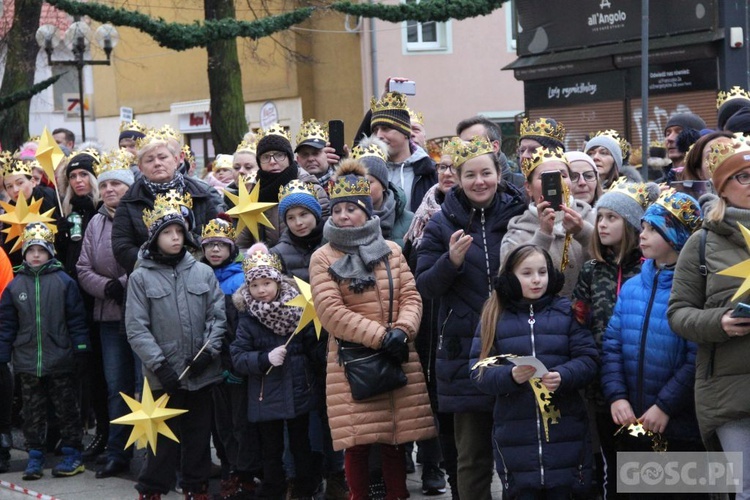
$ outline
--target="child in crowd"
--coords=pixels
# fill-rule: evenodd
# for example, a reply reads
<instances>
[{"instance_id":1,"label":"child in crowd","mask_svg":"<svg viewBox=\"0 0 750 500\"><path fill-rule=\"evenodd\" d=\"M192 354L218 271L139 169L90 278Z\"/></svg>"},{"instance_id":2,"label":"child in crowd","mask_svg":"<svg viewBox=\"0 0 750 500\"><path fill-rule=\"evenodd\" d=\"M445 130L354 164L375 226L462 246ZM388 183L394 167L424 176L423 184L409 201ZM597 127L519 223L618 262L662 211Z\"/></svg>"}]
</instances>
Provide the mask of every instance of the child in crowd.
<instances>
[{"instance_id":1,"label":"child in crowd","mask_svg":"<svg viewBox=\"0 0 750 500\"><path fill-rule=\"evenodd\" d=\"M495 280L493 293L484 306L471 351L472 382L482 391L497 396L493 414L493 433L496 467L503 484L504 494L518 499L568 499L573 491L585 491L590 481L591 456L586 408L579 393L597 375L598 355L591 333L576 321L568 300L557 295L563 289L564 275L554 268L549 254L541 247L525 244L511 251L499 275ZM530 382L535 372L534 366L515 366L508 364L475 368L477 362L490 356L508 353L521 356L535 356L550 371L541 377L541 384L553 393L551 404L561 415L553 425L540 410Z\"/></svg>"},{"instance_id":2,"label":"child in crowd","mask_svg":"<svg viewBox=\"0 0 750 500\"><path fill-rule=\"evenodd\" d=\"M89 336L82 299L77 284L64 271L62 265L55 257L53 232L44 223L29 223L24 230L22 252L24 262L0 299L0 363L10 363L12 354L13 367L21 382L24 414L23 433L29 453L29 460L22 477L26 480L40 479L43 475L48 401L52 404L59 427L62 444L63 460L52 469L52 475L58 477L72 476L85 471L81 454L83 432L80 421L76 372L85 365L89 347Z\"/></svg>"},{"instance_id":3,"label":"child in crowd","mask_svg":"<svg viewBox=\"0 0 750 500\"><path fill-rule=\"evenodd\" d=\"M195 246L179 205L163 195L158 195L151 210L145 210L143 218L150 234L139 253L138 265L129 278L125 319L129 343L142 362L144 372L156 398L165 392L171 395L169 406L189 411L170 420L170 427L181 442L159 436L156 455L149 449L136 486L141 499L157 499L170 491L177 470L181 473L181 485L186 498L207 500L211 461L210 441L212 406L212 385L222 380L219 356L226 327L224 296L211 268L195 260L187 250L186 245ZM189 367L188 374L181 379L177 376Z\"/></svg>"},{"instance_id":4,"label":"child in crowd","mask_svg":"<svg viewBox=\"0 0 750 500\"><path fill-rule=\"evenodd\" d=\"M315 409L315 379L311 374L313 362L323 364L322 343L317 339L312 324L295 334L303 309L285 304L299 295L299 291L290 280L282 275L279 259L262 244L256 244L250 248L243 264L246 283L234 294L234 303L240 313L236 339L230 347L233 363L238 373L248 376L248 419L260 426L264 474L257 498L278 500L283 497L286 487L282 458L284 450L284 427L286 423L290 450L294 458L296 470L292 498L309 498L316 493L320 480L316 475L309 442L309 412ZM316 355L320 356L319 360L311 359Z\"/></svg>"}]
</instances>

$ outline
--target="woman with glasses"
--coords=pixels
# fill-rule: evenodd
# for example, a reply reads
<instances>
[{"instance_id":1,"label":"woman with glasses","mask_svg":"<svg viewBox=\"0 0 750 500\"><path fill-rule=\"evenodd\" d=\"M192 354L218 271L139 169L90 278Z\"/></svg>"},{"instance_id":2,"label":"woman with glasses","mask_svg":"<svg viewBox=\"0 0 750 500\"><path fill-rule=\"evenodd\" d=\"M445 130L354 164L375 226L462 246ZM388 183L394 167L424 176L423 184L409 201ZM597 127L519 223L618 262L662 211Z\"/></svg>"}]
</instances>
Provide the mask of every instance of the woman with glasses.
<instances>
[{"instance_id":1,"label":"woman with glasses","mask_svg":"<svg viewBox=\"0 0 750 500\"><path fill-rule=\"evenodd\" d=\"M593 207L602 194L602 189L598 177L598 171L594 162L586 153L577 152L566 152L565 156L569 163L571 188L571 193L575 199L583 201Z\"/></svg>"},{"instance_id":2,"label":"woman with glasses","mask_svg":"<svg viewBox=\"0 0 750 500\"><path fill-rule=\"evenodd\" d=\"M750 381L750 365L747 354L750 347L750 319L732 314L737 302L748 302L747 292L742 287L748 283L745 273L729 269L748 261L750 254L743 228L750 228L750 146L741 134L728 143L715 144L709 149L708 168L718 197L705 203L703 229L692 235L680 253L677 263L667 312L671 328L679 335L698 344L695 380L695 396L696 412L704 443L709 451L741 452L750 457L750 400L747 396L747 386ZM750 459L742 463L742 488L736 496L737 500L750 498Z\"/></svg>"}]
</instances>

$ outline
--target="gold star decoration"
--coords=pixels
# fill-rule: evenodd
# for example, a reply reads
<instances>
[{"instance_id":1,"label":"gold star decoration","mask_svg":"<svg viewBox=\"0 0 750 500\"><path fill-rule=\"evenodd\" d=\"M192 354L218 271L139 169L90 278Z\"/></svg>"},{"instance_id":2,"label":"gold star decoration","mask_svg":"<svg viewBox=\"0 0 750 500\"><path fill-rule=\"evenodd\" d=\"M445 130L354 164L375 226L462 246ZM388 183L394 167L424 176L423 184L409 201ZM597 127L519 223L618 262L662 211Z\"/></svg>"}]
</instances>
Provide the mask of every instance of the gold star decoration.
<instances>
[{"instance_id":1,"label":"gold star decoration","mask_svg":"<svg viewBox=\"0 0 750 500\"><path fill-rule=\"evenodd\" d=\"M239 182L238 185L239 190L237 195L225 190L225 195L235 204L234 208L230 209L226 213L231 216L238 219L237 235L241 232L244 227L247 227L256 240L259 241L258 224L262 224L267 227L274 229L274 227L268 219L263 213L272 207L277 205L277 203L263 202L258 202L260 181L255 185L249 194L247 188L244 182Z\"/></svg>"},{"instance_id":2,"label":"gold star decoration","mask_svg":"<svg viewBox=\"0 0 750 500\"><path fill-rule=\"evenodd\" d=\"M733 301L744 295L750 288L750 259L747 259L737 264L729 267L717 273L720 275L736 277L744 280L731 300ZM738 223L746 244L750 250L750 231L740 223Z\"/></svg>"},{"instance_id":3,"label":"gold star decoration","mask_svg":"<svg viewBox=\"0 0 750 500\"><path fill-rule=\"evenodd\" d=\"M45 125L42 135L40 138L37 150L35 154L36 159L43 168L49 180L54 184L56 184L55 171L65 156L61 149L54 139L52 135Z\"/></svg>"},{"instance_id":4,"label":"gold star decoration","mask_svg":"<svg viewBox=\"0 0 750 500\"><path fill-rule=\"evenodd\" d=\"M289 301L285 305L298 307L304 309L297 327L293 335L299 332L312 321L315 327L317 338L320 339L320 334L322 326L314 307L310 285L306 282L295 276L294 278L300 291L300 295Z\"/></svg>"},{"instance_id":5,"label":"gold star decoration","mask_svg":"<svg viewBox=\"0 0 750 500\"><path fill-rule=\"evenodd\" d=\"M652 440L652 448L654 452L662 453L668 451L668 440L664 438L661 434L646 430L640 421L635 421L637 422L627 425L623 425L613 434L616 436L622 433L626 432L634 437L650 437Z\"/></svg>"},{"instance_id":6,"label":"gold star decoration","mask_svg":"<svg viewBox=\"0 0 750 500\"><path fill-rule=\"evenodd\" d=\"M54 208L40 214L40 211L43 200L39 200L31 199L31 204L28 204L22 193L18 198L15 206L0 200L0 204L6 213L0 215L0 221L7 226L2 232L6 234L6 243L10 242L13 238L17 238L10 252L14 252L21 248L23 242L22 235L26 225L32 222L41 222L46 224L54 234L58 231L55 224L55 220L52 216Z\"/></svg>"},{"instance_id":7,"label":"gold star decoration","mask_svg":"<svg viewBox=\"0 0 750 500\"><path fill-rule=\"evenodd\" d=\"M144 379L141 401L140 402L121 392L119 392L132 412L110 422L114 424L127 425L134 425L126 445L125 449L135 442L138 449L142 449L149 445L154 455L156 454L158 433L174 441L180 443L165 421L188 411L183 409L174 409L166 407L169 400L169 395L165 393L155 401L147 379Z\"/></svg>"}]
</instances>

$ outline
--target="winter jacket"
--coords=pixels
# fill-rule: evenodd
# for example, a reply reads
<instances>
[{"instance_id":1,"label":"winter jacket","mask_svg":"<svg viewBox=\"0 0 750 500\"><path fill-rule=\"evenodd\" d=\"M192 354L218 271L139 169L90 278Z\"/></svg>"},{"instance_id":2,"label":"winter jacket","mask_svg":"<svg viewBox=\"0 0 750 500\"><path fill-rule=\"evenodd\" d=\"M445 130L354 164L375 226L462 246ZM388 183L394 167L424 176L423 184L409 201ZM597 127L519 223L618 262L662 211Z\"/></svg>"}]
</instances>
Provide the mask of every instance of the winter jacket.
<instances>
[{"instance_id":1,"label":"winter jacket","mask_svg":"<svg viewBox=\"0 0 750 500\"><path fill-rule=\"evenodd\" d=\"M629 401L635 415L639 417L655 404L670 417L665 433L667 437L696 440L700 438L695 416L693 390L695 378L695 357L698 346L676 335L669 326L666 313L674 273L674 269L658 269L652 260L646 260L643 265L641 273L624 284L604 337L601 382L602 390L608 404L624 398Z\"/></svg>"},{"instance_id":2,"label":"winter jacket","mask_svg":"<svg viewBox=\"0 0 750 500\"><path fill-rule=\"evenodd\" d=\"M737 304L731 298L743 282L742 278L719 275L718 272L747 260L750 255L737 221L750 228L750 211L731 208L727 208L727 214L721 222L704 221L703 228L707 231L704 254L707 274L703 275L700 269L700 254L702 230L693 234L681 251L678 260L669 303L668 314L670 327L680 336L698 344L695 381L696 412L704 442L711 452L719 448L714 434L717 428L729 422L750 418L750 400L747 396L747 385L750 381L750 365L747 354L750 349L750 336L731 337L721 328L721 317ZM746 294L741 300L747 301Z\"/></svg>"},{"instance_id":3,"label":"winter jacket","mask_svg":"<svg viewBox=\"0 0 750 500\"><path fill-rule=\"evenodd\" d=\"M107 321L121 321L122 317L121 305L105 295L105 287L110 280L118 279L124 288L127 283L127 276L125 271L115 258L112 248L112 218L107 211L106 207L101 206L98 214L93 217L88 225L83 240L79 259L76 265L79 285L85 292L94 297L94 304L93 319L98 322Z\"/></svg>"},{"instance_id":4,"label":"winter jacket","mask_svg":"<svg viewBox=\"0 0 750 500\"><path fill-rule=\"evenodd\" d=\"M485 209L474 209L465 196L456 186L447 194L439 212L435 214L427 224L417 257L417 287L425 300L440 300L438 322L440 330L437 347L437 387L440 412L455 412L492 411L493 398L477 390L469 380L468 363L473 335L478 323L482 307L492 291L492 280L498 273L500 244L506 232L509 220L527 208L519 190L502 182L491 206ZM464 230L474 238L461 267L457 268L449 260L449 242L451 235L459 229ZM472 210L474 214L471 227L467 227Z\"/></svg>"},{"instance_id":5,"label":"winter jacket","mask_svg":"<svg viewBox=\"0 0 750 500\"><path fill-rule=\"evenodd\" d=\"M295 276L309 283L309 267L311 258L313 253L320 245L315 246L311 248L306 248L294 242L287 227L282 233L277 244L269 251L274 254L278 255L282 262L284 271L287 276Z\"/></svg>"},{"instance_id":6,"label":"winter jacket","mask_svg":"<svg viewBox=\"0 0 750 500\"><path fill-rule=\"evenodd\" d=\"M329 332L326 385L327 389L327 408L334 450L339 450L358 445L380 443L393 445L436 437L436 432L422 370L413 342L419 326L422 304L411 273L398 245L388 241L391 253L388 257L391 277L390 282L385 263L379 263L374 270L377 283L358 294L350 290L348 281L337 283L328 272L330 266L345 255L327 243L313 254L310 267L312 293L316 311L324 328ZM401 365L408 379L407 386L361 401L354 401L343 367L339 364L336 339L358 343L373 349L381 349L388 321L389 302L389 282L393 288L393 328L403 329L409 340L409 360Z\"/></svg>"},{"instance_id":7,"label":"winter jacket","mask_svg":"<svg viewBox=\"0 0 750 500\"><path fill-rule=\"evenodd\" d=\"M74 355L90 351L89 333L85 320L85 312L78 287L74 280L64 272L62 264L54 258L35 271L25 263L18 268L16 276L5 289L0 300L0 363L9 363L12 357L14 372L30 374L39 377L64 373L73 373L75 369Z\"/></svg>"},{"instance_id":8,"label":"winter jacket","mask_svg":"<svg viewBox=\"0 0 750 500\"><path fill-rule=\"evenodd\" d=\"M560 414L557 424L548 424L549 442L546 438L538 406L530 383L517 384L512 378L510 364L475 370L471 373L472 381L477 388L487 394L496 396L493 415L493 433L496 468L505 488L511 495L522 489L535 489L567 486L577 489L585 489L590 480L592 451L589 439L587 410L579 391L596 377L599 359L591 333L575 320L568 300L560 297L544 297L531 305L525 302L507 304L497 324L493 355L508 354L535 356L551 371L560 372L562 384L554 391L551 402ZM478 361L481 350L481 328L478 326L472 347L471 367ZM531 325L532 312L535 323Z\"/></svg>"},{"instance_id":9,"label":"winter jacket","mask_svg":"<svg viewBox=\"0 0 750 500\"><path fill-rule=\"evenodd\" d=\"M182 380L182 388L191 391L200 389L222 379L219 356L222 340L226 331L226 320L223 294L211 268L196 261L189 253L174 267L159 263L153 260L140 258L137 269L131 274L128 282L127 305L125 315L128 342L143 363L143 369L152 389L162 389L161 384L153 371L167 361L178 375L182 373L188 363L208 341L206 349L213 357L213 363L199 376L191 377L187 374Z\"/></svg>"},{"instance_id":10,"label":"winter jacket","mask_svg":"<svg viewBox=\"0 0 750 500\"><path fill-rule=\"evenodd\" d=\"M234 373L229 347L236 337L236 333L239 319L237 309L234 304L233 295L239 288L245 284L244 273L241 262L233 262L222 267L213 268L214 274L219 284L224 297L226 320L226 334L222 340L221 356L221 365L223 370L228 370Z\"/></svg>"},{"instance_id":11,"label":"winter jacket","mask_svg":"<svg viewBox=\"0 0 750 500\"><path fill-rule=\"evenodd\" d=\"M138 257L140 247L148 240L148 229L143 221L143 209L153 209L154 197L146 187L142 177L134 183L121 199L115 214L112 232L112 247L118 263L130 274L133 270ZM198 184L194 179L186 176L184 179L186 192L192 196L194 225L190 230L199 242L202 226L217 216L217 208L209 192Z\"/></svg>"},{"instance_id":12,"label":"winter jacket","mask_svg":"<svg viewBox=\"0 0 750 500\"><path fill-rule=\"evenodd\" d=\"M510 221L507 232L502 241L500 252L501 265L515 247L525 244L533 244L541 247L550 253L556 268L560 270L565 239L565 231L559 223L555 225L552 235L548 235L540 230L539 219L535 211L530 209ZM561 295L570 298L577 282L578 276L585 261L589 259L589 242L594 230L596 214L588 204L576 199L574 208L582 217L584 222L582 230L571 239L568 249L568 264L564 271L565 283Z\"/></svg>"},{"instance_id":13,"label":"winter jacket","mask_svg":"<svg viewBox=\"0 0 750 500\"><path fill-rule=\"evenodd\" d=\"M411 212L415 212L420 205L426 193L432 186L438 182L437 171L435 167L435 163L422 148L417 147L409 158L402 162L388 162L387 165L389 173L389 181L404 192L406 196L406 204ZM407 187L411 181L411 189L407 191Z\"/></svg>"},{"instance_id":14,"label":"winter jacket","mask_svg":"<svg viewBox=\"0 0 750 500\"><path fill-rule=\"evenodd\" d=\"M242 293L238 292L233 295L235 306L240 313L237 337L230 346L232 361L237 373L248 376L248 421L255 422L289 419L308 413L315 409L316 397L315 377L313 366L315 353L320 353L319 363L323 362L325 346L318 341L314 328L310 325L295 335L287 346L287 353L283 364L268 371L272 366L268 358L269 351L284 344L289 338L276 334L248 312Z\"/></svg>"},{"instance_id":15,"label":"winter jacket","mask_svg":"<svg viewBox=\"0 0 750 500\"><path fill-rule=\"evenodd\" d=\"M97 215L98 211L98 207L94 205L94 200L89 196L72 196L70 201L71 207L71 213L67 214L63 222L58 228L58 232L56 236L55 248L59 251L57 257L63 264L66 271L78 282L77 267L77 263L79 259L83 244L83 238L76 241L71 239L70 234L73 225L68 218L73 212L81 217L80 230L83 237L93 217ZM93 301L86 290L84 290L84 299L87 303L87 310L93 307Z\"/></svg>"}]
</instances>

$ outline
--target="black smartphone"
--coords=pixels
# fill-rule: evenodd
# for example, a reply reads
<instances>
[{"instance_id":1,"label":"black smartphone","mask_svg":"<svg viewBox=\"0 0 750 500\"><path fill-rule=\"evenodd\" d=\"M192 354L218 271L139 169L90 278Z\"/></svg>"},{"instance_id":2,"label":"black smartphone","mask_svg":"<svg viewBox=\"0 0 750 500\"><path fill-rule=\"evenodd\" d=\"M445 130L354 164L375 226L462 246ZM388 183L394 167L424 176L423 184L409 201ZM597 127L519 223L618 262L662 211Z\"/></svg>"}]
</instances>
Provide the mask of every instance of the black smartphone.
<instances>
[{"instance_id":1,"label":"black smartphone","mask_svg":"<svg viewBox=\"0 0 750 500\"><path fill-rule=\"evenodd\" d=\"M550 207L557 211L563 203L562 180L561 172L557 171L548 171L541 174L542 195L545 201L550 202Z\"/></svg>"},{"instance_id":2,"label":"black smartphone","mask_svg":"<svg viewBox=\"0 0 750 500\"><path fill-rule=\"evenodd\" d=\"M733 311L732 310L731 316L735 318L750 318L750 305L741 302L737 304L737 305Z\"/></svg>"},{"instance_id":3,"label":"black smartphone","mask_svg":"<svg viewBox=\"0 0 750 500\"><path fill-rule=\"evenodd\" d=\"M344 149L344 122L341 120L330 120L328 123L329 141L331 145L335 150L335 152L340 158L344 158L345 154Z\"/></svg>"}]
</instances>

